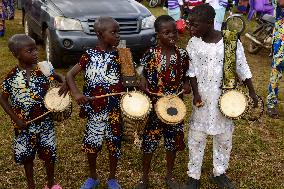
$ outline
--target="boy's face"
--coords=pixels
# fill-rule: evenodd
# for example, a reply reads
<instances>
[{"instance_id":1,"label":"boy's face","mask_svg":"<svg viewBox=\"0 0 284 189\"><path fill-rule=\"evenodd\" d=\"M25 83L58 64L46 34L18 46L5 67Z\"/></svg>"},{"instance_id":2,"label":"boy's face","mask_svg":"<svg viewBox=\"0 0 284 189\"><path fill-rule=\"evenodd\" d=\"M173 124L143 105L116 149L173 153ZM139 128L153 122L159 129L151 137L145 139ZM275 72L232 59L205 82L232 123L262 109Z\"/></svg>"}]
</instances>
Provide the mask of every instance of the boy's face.
<instances>
[{"instance_id":1,"label":"boy's face","mask_svg":"<svg viewBox=\"0 0 284 189\"><path fill-rule=\"evenodd\" d=\"M171 47L175 46L177 39L177 31L175 22L171 21L167 22L165 22L161 23L159 27L159 31L157 32L157 36L159 40L160 44L166 46Z\"/></svg>"},{"instance_id":2,"label":"boy's face","mask_svg":"<svg viewBox=\"0 0 284 189\"><path fill-rule=\"evenodd\" d=\"M106 22L106 23L103 30L99 32L100 38L104 44L111 46L118 46L119 42L120 42L119 27L118 23L115 21L111 22Z\"/></svg>"},{"instance_id":3,"label":"boy's face","mask_svg":"<svg viewBox=\"0 0 284 189\"><path fill-rule=\"evenodd\" d=\"M196 37L202 37L208 32L210 25L210 23L208 22L202 21L199 19L192 17L190 19L189 17L189 22L191 35L195 36Z\"/></svg>"},{"instance_id":4,"label":"boy's face","mask_svg":"<svg viewBox=\"0 0 284 189\"><path fill-rule=\"evenodd\" d=\"M17 58L19 59L20 63L27 65L37 64L38 60L38 51L36 45L34 41L29 41L31 42L25 42L25 44L23 44L22 49L21 47L18 51Z\"/></svg>"}]
</instances>

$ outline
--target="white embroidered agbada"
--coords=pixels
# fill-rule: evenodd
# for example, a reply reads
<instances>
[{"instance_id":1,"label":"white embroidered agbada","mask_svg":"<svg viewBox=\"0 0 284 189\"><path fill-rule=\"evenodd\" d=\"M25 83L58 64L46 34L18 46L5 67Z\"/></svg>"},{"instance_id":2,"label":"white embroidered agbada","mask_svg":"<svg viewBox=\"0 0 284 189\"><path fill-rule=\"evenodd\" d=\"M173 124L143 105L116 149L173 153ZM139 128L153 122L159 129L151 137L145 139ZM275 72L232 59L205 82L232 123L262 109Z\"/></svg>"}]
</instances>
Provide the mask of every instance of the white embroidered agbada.
<instances>
[{"instance_id":1,"label":"white embroidered agbada","mask_svg":"<svg viewBox=\"0 0 284 189\"><path fill-rule=\"evenodd\" d=\"M218 100L222 92L221 88L223 75L223 68L224 48L223 39L216 43L205 43L201 38L193 37L189 42L187 48L188 53L191 60L187 76L192 77L196 77L198 84L198 89L202 99L205 103L204 107L198 108L193 105L193 110L190 122L191 129L204 132L211 135L225 133L232 130L233 122L229 119L222 115L219 109L218 104ZM252 77L252 75L246 60L244 50L242 45L239 41L237 45L237 68L236 72L241 80L244 80Z\"/></svg>"},{"instance_id":2,"label":"white embroidered agbada","mask_svg":"<svg viewBox=\"0 0 284 189\"><path fill-rule=\"evenodd\" d=\"M224 49L223 38L217 43L206 43L200 38L194 37L189 40L187 48L188 53L191 60L187 76L197 78L199 94L201 95L201 99L206 103L201 109L194 106L190 120L190 128L188 138L189 154L188 173L187 171L188 176L199 180L201 175L201 170L207 135L213 135L213 172L214 176L219 176L224 173L225 173L229 165L230 154L232 147L232 136L234 128L233 121L223 116L218 107L218 100L222 92L221 88L223 75L223 67ZM241 81L252 77L252 75L246 60L243 47L240 41L237 44L237 49L236 54L237 58L236 67L236 71Z\"/></svg>"}]
</instances>

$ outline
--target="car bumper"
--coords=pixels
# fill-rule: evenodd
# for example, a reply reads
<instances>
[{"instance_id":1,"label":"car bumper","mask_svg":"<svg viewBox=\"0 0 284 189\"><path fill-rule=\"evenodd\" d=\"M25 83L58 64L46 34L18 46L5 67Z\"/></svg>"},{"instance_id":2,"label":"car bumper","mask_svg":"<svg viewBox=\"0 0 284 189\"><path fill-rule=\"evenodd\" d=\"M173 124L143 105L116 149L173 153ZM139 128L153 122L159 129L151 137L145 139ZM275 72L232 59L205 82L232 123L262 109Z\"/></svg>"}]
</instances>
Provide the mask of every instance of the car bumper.
<instances>
[{"instance_id":1,"label":"car bumper","mask_svg":"<svg viewBox=\"0 0 284 189\"><path fill-rule=\"evenodd\" d=\"M96 46L98 40L96 35L90 35L80 31L63 31L53 30L50 31L52 47L55 49L56 55L61 57L61 61L65 64L75 63L79 61L80 56L84 53L86 49L91 48ZM155 44L155 33L153 28L148 30L142 30L137 34L127 34L129 35L121 34L120 36L121 40L126 40L126 46L131 49L134 57L137 58L141 57L142 53L144 53L146 49Z\"/></svg>"}]
</instances>

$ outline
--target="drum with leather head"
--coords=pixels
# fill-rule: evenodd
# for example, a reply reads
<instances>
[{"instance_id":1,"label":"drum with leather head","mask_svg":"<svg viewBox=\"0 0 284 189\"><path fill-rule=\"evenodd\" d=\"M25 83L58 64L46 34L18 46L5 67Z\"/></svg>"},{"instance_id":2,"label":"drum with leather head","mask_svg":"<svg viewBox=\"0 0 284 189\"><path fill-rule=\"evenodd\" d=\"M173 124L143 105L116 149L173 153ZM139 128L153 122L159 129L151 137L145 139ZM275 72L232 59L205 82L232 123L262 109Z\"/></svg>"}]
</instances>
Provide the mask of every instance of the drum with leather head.
<instances>
[{"instance_id":1,"label":"drum with leather head","mask_svg":"<svg viewBox=\"0 0 284 189\"><path fill-rule=\"evenodd\" d=\"M46 94L44 98L44 102L46 107L51 113L52 117L54 121L62 121L69 118L71 116L72 110L72 101L71 97L69 93L67 93L65 97L63 95L61 96L60 97L58 93L60 88L58 87L51 87Z\"/></svg>"},{"instance_id":2,"label":"drum with leather head","mask_svg":"<svg viewBox=\"0 0 284 189\"><path fill-rule=\"evenodd\" d=\"M155 111L159 119L163 122L170 125L174 125L182 122L184 119L186 115L186 107L183 101L176 95L168 95L159 99L155 105Z\"/></svg>"},{"instance_id":3,"label":"drum with leather head","mask_svg":"<svg viewBox=\"0 0 284 189\"><path fill-rule=\"evenodd\" d=\"M228 118L233 119L237 119L242 118L247 111L248 109L248 97L242 92L238 90L232 89L224 92L223 93L220 97L219 100L219 106L220 110L223 114L225 116Z\"/></svg>"}]
</instances>

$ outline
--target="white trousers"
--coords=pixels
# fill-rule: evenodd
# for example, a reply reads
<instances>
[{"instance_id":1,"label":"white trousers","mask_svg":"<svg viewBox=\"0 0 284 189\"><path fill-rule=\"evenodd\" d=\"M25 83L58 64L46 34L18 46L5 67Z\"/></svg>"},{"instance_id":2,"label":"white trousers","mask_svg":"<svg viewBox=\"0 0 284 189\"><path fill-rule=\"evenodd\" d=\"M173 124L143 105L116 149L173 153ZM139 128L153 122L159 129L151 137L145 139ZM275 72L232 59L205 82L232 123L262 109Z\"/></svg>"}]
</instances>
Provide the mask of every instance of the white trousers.
<instances>
[{"instance_id":1,"label":"white trousers","mask_svg":"<svg viewBox=\"0 0 284 189\"><path fill-rule=\"evenodd\" d=\"M204 151L206 144L206 142L207 134L203 132L192 130L190 128L189 133L188 142L189 150L189 154L188 173L187 171L188 176L193 178L199 180L201 175L201 171L202 163L204 155ZM230 155L232 147L232 136L233 130L231 133L227 133L215 135L213 135L213 172L214 176L218 176L226 172L227 169L229 164Z\"/></svg>"}]
</instances>

